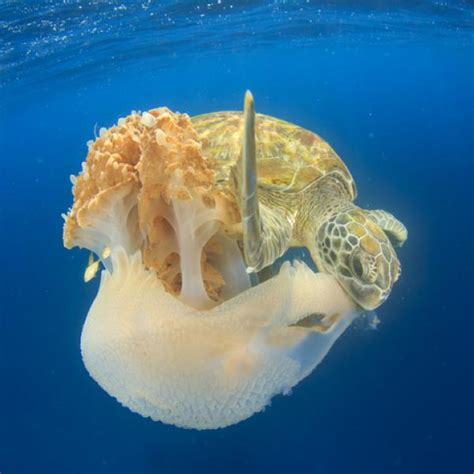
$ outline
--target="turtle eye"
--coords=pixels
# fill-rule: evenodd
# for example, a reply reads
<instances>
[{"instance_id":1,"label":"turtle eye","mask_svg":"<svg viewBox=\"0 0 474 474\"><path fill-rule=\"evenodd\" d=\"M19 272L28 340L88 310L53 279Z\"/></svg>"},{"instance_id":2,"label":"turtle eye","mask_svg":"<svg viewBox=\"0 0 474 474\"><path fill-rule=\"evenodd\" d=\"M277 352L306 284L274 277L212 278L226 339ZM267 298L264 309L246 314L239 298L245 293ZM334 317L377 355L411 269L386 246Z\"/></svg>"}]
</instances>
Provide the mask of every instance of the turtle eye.
<instances>
[{"instance_id":1,"label":"turtle eye","mask_svg":"<svg viewBox=\"0 0 474 474\"><path fill-rule=\"evenodd\" d=\"M354 254L353 254L350 260L350 265L353 272L357 278L362 279L364 275L364 266L361 260L359 253L358 252Z\"/></svg>"}]
</instances>

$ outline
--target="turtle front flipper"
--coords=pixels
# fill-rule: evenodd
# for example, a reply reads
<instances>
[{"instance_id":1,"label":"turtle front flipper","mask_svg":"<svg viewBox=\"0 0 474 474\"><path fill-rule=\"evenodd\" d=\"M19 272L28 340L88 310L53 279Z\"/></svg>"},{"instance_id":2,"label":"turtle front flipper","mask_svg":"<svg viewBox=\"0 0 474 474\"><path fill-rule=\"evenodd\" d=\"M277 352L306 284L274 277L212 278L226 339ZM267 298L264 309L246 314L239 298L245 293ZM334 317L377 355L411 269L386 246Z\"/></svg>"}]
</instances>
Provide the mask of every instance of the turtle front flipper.
<instances>
[{"instance_id":1,"label":"turtle front flipper","mask_svg":"<svg viewBox=\"0 0 474 474\"><path fill-rule=\"evenodd\" d=\"M293 228L293 221L286 214L286 210L277 206L267 206L259 201L259 193L257 181L257 167L255 121L255 108L252 94L248 90L245 95L244 106L244 128L241 155L232 171L236 193L239 199L242 223L244 257L249 272L257 272L272 263L287 250L291 239ZM262 193L266 195L266 190L262 189Z\"/></svg>"},{"instance_id":2,"label":"turtle front flipper","mask_svg":"<svg viewBox=\"0 0 474 474\"><path fill-rule=\"evenodd\" d=\"M393 215L386 211L382 210L365 210L366 215L380 227L386 234L390 241L391 241L392 245L400 247L407 239L407 230L405 226L397 219Z\"/></svg>"}]
</instances>

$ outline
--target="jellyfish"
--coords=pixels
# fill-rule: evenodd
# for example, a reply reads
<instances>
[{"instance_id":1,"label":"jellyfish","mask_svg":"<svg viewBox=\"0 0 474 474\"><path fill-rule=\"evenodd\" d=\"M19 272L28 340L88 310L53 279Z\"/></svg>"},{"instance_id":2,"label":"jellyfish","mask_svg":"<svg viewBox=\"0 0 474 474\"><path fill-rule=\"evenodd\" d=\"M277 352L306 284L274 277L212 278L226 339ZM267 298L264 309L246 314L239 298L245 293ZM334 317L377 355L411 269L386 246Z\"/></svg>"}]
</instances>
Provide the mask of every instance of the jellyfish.
<instances>
[{"instance_id":1,"label":"jellyfish","mask_svg":"<svg viewBox=\"0 0 474 474\"><path fill-rule=\"evenodd\" d=\"M324 358L334 343L358 315L356 306L332 276L313 272L303 261L285 262L275 275L257 284L252 284L237 240L232 232L241 219L235 198L228 190L216 185L212 166L203 156L200 142L188 116L159 107L144 113L134 112L108 129L101 129L100 136L90 143L88 155L78 176L71 176L74 203L64 218L63 240L66 248L81 247L95 254L99 260L90 259L85 279L91 279L97 271L99 262L103 265L98 292L88 312L81 334L81 354L88 373L106 392L132 411L155 420L185 428L204 429L222 428L239 422L264 409L275 395L288 392L312 371Z\"/></svg>"}]
</instances>

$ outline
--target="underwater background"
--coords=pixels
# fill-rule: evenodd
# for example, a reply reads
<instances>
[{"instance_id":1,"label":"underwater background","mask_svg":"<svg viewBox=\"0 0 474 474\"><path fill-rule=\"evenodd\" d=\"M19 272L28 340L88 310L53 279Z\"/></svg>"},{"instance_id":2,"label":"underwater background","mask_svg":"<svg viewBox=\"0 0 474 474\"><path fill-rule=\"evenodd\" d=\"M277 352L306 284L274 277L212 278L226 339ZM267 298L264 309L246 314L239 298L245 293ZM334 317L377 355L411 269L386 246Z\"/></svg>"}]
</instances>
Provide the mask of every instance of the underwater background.
<instances>
[{"instance_id":1,"label":"underwater background","mask_svg":"<svg viewBox=\"0 0 474 474\"><path fill-rule=\"evenodd\" d=\"M211 0L207 2L100 1L0 1L0 264L0 473L184 472L307 473L472 473L474 469L473 265L474 5L468 1L247 1ZM163 106L193 115L211 111L241 109L245 89L253 90L257 110L301 125L323 136L346 162L358 185L360 206L390 210L407 225L410 238L399 252L403 274L386 303L376 311L381 323L375 331L359 320L339 339L322 364L287 396L276 396L264 411L230 428L211 431L184 430L140 417L123 407L101 389L83 367L79 346L81 328L100 281L82 282L88 252L62 248L62 215L72 203L69 175L78 172L95 129L110 126L129 112Z\"/></svg>"}]
</instances>

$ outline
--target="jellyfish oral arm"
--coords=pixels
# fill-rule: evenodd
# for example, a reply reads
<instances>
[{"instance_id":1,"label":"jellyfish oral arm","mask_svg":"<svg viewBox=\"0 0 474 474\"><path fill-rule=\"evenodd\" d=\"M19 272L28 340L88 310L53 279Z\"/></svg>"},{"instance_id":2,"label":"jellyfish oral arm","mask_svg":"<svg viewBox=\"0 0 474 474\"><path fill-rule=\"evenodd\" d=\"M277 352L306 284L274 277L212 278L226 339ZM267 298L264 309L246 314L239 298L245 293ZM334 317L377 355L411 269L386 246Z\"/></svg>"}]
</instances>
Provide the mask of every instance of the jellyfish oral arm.
<instances>
[{"instance_id":1,"label":"jellyfish oral arm","mask_svg":"<svg viewBox=\"0 0 474 474\"><path fill-rule=\"evenodd\" d=\"M180 261L182 280L180 300L197 309L206 309L214 306L215 302L210 299L206 291L202 274L201 260L204 247L217 231L219 226L214 210L205 208L197 197L190 201L182 201L173 198L171 206L173 213L167 213L169 221L175 232Z\"/></svg>"},{"instance_id":2,"label":"jellyfish oral arm","mask_svg":"<svg viewBox=\"0 0 474 474\"><path fill-rule=\"evenodd\" d=\"M111 270L111 260L104 253L105 248L123 247L128 253L132 254L142 247L143 241L143 236L138 226L137 203L137 184L131 180L100 193L85 207L79 210L75 220L66 221L65 230L65 244L67 248L78 247L87 249L95 253L101 260L105 267Z\"/></svg>"}]
</instances>

